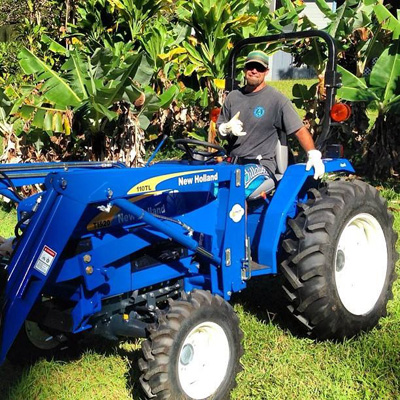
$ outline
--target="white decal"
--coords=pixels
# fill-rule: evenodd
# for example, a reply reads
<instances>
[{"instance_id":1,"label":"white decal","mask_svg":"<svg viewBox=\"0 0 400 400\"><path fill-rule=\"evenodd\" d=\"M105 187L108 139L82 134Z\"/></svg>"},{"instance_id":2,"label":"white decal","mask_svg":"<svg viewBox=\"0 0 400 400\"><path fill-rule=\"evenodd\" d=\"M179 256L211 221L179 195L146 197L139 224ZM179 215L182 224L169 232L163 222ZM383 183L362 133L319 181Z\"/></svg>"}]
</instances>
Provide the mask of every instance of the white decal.
<instances>
[{"instance_id":1,"label":"white decal","mask_svg":"<svg viewBox=\"0 0 400 400\"><path fill-rule=\"evenodd\" d=\"M103 206L98 206L97 209L103 212L110 213L111 209L112 209L112 205L109 203L108 202L107 206L101 205Z\"/></svg>"},{"instance_id":2,"label":"white decal","mask_svg":"<svg viewBox=\"0 0 400 400\"><path fill-rule=\"evenodd\" d=\"M236 223L240 221L242 218L244 214L244 210L242 206L239 204L235 204L232 208L229 214L230 218Z\"/></svg>"},{"instance_id":3,"label":"white decal","mask_svg":"<svg viewBox=\"0 0 400 400\"><path fill-rule=\"evenodd\" d=\"M211 175L206 173L199 175L201 174L194 175L194 177L185 178L183 177L179 177L178 180L178 185L180 186L193 185L191 184L203 183L207 182L218 181L218 172L215 172L217 173Z\"/></svg>"},{"instance_id":4,"label":"white decal","mask_svg":"<svg viewBox=\"0 0 400 400\"><path fill-rule=\"evenodd\" d=\"M38 259L34 267L37 270L46 276L57 254L56 252L45 245L42 250Z\"/></svg>"},{"instance_id":5,"label":"white decal","mask_svg":"<svg viewBox=\"0 0 400 400\"><path fill-rule=\"evenodd\" d=\"M340 167L343 167L341 168L346 167L347 164L345 163L340 163Z\"/></svg>"}]
</instances>

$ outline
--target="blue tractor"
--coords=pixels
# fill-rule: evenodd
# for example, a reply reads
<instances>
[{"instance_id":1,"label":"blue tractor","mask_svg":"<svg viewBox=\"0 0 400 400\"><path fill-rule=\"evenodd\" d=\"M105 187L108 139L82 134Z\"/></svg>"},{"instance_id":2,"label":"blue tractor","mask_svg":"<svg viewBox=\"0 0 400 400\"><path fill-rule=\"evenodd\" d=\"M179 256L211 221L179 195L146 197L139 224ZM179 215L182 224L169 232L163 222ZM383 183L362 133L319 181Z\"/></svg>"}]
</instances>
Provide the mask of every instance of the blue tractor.
<instances>
[{"instance_id":1,"label":"blue tractor","mask_svg":"<svg viewBox=\"0 0 400 400\"><path fill-rule=\"evenodd\" d=\"M397 258L392 218L385 202L374 188L358 180L316 181L303 164L288 165L288 147L281 141L277 149L278 174L247 194L245 167L224 161L225 149L214 144L183 139L175 142L186 152L182 160L158 162L142 168L131 169L120 163L92 162L2 165L0 169L0 193L18 204L18 217L11 251L1 257L1 330L0 359L16 361L54 355L76 338L86 334L98 335L114 340L126 337L143 337L140 383L147 398L168 399L225 399L234 386L243 349L239 321L229 302L232 294L245 290L250 280L261 276L281 274L288 309L312 337L340 339L374 327L385 312L395 274L394 267ZM311 31L247 39L238 43L232 51L229 62L228 91L235 86L236 60L244 47L258 43L318 36L326 41L329 56L325 79L326 90L325 115L319 147L322 151L328 142L331 124L330 111L340 79L336 69L336 51L332 38L324 32ZM349 160L330 157L324 159L326 173L354 173ZM44 190L23 200L15 188L27 184L41 184Z\"/></svg>"}]
</instances>

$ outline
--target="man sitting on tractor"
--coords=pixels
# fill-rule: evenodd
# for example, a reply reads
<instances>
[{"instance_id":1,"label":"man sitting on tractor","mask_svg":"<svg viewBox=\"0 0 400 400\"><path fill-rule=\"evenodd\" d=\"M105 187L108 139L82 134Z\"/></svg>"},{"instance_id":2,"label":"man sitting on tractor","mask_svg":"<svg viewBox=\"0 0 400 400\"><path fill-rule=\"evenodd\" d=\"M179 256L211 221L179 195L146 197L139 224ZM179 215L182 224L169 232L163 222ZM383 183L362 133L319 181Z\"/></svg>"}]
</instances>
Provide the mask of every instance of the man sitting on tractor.
<instances>
[{"instance_id":1,"label":"man sitting on tractor","mask_svg":"<svg viewBox=\"0 0 400 400\"><path fill-rule=\"evenodd\" d=\"M217 126L220 137L227 139L231 157L233 162L243 165L248 164L258 164L263 167L265 176L273 177L276 171L275 149L277 145L280 132L290 135L294 134L303 149L307 152L308 158L306 170L310 170L314 166L314 179L320 179L326 170L321 159L321 152L316 149L312 136L299 117L290 100L272 87L266 84L266 77L269 71L269 62L268 57L263 51L251 51L245 61L244 69L246 84L243 88L231 91L226 98L217 122Z\"/></svg>"}]
</instances>

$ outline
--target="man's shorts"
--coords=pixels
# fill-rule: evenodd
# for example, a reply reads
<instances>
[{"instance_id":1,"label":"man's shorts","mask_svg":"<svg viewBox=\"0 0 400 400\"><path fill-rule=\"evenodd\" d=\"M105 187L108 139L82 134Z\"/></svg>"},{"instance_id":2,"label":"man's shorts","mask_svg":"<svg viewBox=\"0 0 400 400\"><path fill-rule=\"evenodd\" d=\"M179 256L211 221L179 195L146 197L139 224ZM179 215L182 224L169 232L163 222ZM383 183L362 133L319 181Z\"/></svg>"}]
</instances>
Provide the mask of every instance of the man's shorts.
<instances>
[{"instance_id":1,"label":"man's shorts","mask_svg":"<svg viewBox=\"0 0 400 400\"><path fill-rule=\"evenodd\" d=\"M245 193L247 198L266 180L271 178L270 174L262 165L256 164L245 164Z\"/></svg>"}]
</instances>

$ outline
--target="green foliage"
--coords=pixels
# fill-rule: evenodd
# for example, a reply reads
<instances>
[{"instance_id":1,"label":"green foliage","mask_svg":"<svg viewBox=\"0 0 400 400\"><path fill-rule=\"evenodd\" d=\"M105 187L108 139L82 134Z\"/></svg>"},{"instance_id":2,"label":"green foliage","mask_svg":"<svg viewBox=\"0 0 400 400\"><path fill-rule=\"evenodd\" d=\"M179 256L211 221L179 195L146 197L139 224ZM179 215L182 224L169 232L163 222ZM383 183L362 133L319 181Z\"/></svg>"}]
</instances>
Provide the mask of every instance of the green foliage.
<instances>
[{"instance_id":1,"label":"green foliage","mask_svg":"<svg viewBox=\"0 0 400 400\"><path fill-rule=\"evenodd\" d=\"M21 75L21 71L18 62L17 54L21 51L21 45L17 42L0 42L0 86L5 86L12 83L20 82L22 78Z\"/></svg>"},{"instance_id":2,"label":"green foliage","mask_svg":"<svg viewBox=\"0 0 400 400\"><path fill-rule=\"evenodd\" d=\"M20 92L12 112L16 116L30 122L32 126L44 130L48 133L57 132L70 133L73 126L69 117L73 112L80 117L80 127L92 132L99 132L104 119L111 121L118 116L112 109L117 102L124 101L133 104L141 94L145 86L149 83L152 71L149 66L145 57L140 54L130 54L124 60L117 59L108 49L99 49L90 57L76 49L68 51L64 48L66 59L59 72L53 69L26 48L20 54L20 64L26 74L33 75L35 86ZM140 112L146 115L146 106Z\"/></svg>"},{"instance_id":3,"label":"green foliage","mask_svg":"<svg viewBox=\"0 0 400 400\"><path fill-rule=\"evenodd\" d=\"M347 0L333 13L331 9L331 5L324 0L317 0L316 4L325 17L329 22L323 30L329 33L334 39L339 52L338 57L339 64L359 76L361 76L366 68L374 57L379 56L385 47L385 35L380 25L376 23L374 16L374 5L378 0ZM297 64L303 63L308 65L314 67L318 74L324 71L327 50L325 44L313 39L301 43L295 51ZM315 25L305 17L301 26L302 30L310 28L316 29Z\"/></svg>"},{"instance_id":4,"label":"green foliage","mask_svg":"<svg viewBox=\"0 0 400 400\"><path fill-rule=\"evenodd\" d=\"M359 78L350 72L342 68L339 69L342 74L343 87L339 89L338 94L342 99L353 101L362 101L368 103L374 103L374 108L381 113L387 112L391 107L400 102L399 72L400 68L400 40L396 39L383 52L373 67L369 76L365 78Z\"/></svg>"},{"instance_id":5,"label":"green foliage","mask_svg":"<svg viewBox=\"0 0 400 400\"><path fill-rule=\"evenodd\" d=\"M115 42L136 42L141 39L147 28L150 28L160 15L161 11L168 7L168 1L162 0L142 0L138 1L134 0L91 0L85 1L79 0L77 3L77 13L79 16L77 23L72 28L72 34L86 43L92 49L101 46L112 47Z\"/></svg>"},{"instance_id":6,"label":"green foliage","mask_svg":"<svg viewBox=\"0 0 400 400\"><path fill-rule=\"evenodd\" d=\"M399 118L400 92L400 77L399 73L400 67L400 40L399 36L400 22L387 11L380 3L373 7L379 26L383 26L386 30L386 35L392 39L377 59L369 74L364 77L360 77L342 68L343 86L338 92L340 98L354 102L362 102L377 111L378 116L364 144L364 155L367 174L372 177L388 177L392 175L397 175L400 168L399 156L400 140L397 130ZM374 35L370 40L376 40Z\"/></svg>"},{"instance_id":7,"label":"green foliage","mask_svg":"<svg viewBox=\"0 0 400 400\"><path fill-rule=\"evenodd\" d=\"M391 126L391 122L397 119L396 114L400 100L399 83L399 43L400 23L379 0L347 0L333 13L326 0L317 0L316 4L329 22L325 30L333 36L339 50L338 55L339 71L342 75L343 85L337 93L341 99L352 103L353 112L350 120L335 129L335 138L345 144L353 161L357 161L367 174L381 177L396 174L399 167L398 156L400 145L398 135ZM294 51L297 64L305 63L315 68L321 81L320 87L295 87L295 101L298 106L302 105L306 112L306 118L313 133L319 134L319 126L314 123L325 116L321 100L323 99L322 82L327 50L325 45L311 39L298 43ZM373 110L377 115L376 123L368 123L368 110ZM305 17L302 28L313 26ZM371 125L374 126L368 135L368 130Z\"/></svg>"},{"instance_id":8,"label":"green foliage","mask_svg":"<svg viewBox=\"0 0 400 400\"><path fill-rule=\"evenodd\" d=\"M398 39L400 35L400 21L394 17L386 7L383 4L379 3L374 6L374 11L378 20L382 24L382 28L386 29L393 32L393 39ZM370 3L375 3L375 1L370 1Z\"/></svg>"},{"instance_id":9,"label":"green foliage","mask_svg":"<svg viewBox=\"0 0 400 400\"><path fill-rule=\"evenodd\" d=\"M181 53L175 58L184 64L183 75L191 76L195 73L199 81L200 86L209 90L210 101L211 105L217 104L219 96L215 81L224 77L226 72L226 65L230 50L236 42L244 38L272 33L279 33L287 26L291 24L295 26L298 19L298 14L303 8L288 2L289 9L282 8L273 13L271 13L265 2L254 0L250 2L221 0L217 2L196 0L190 3L182 1L181 7L178 7L177 14L181 22L191 27L193 35L186 38L182 44L187 53ZM273 45L269 48L272 52L278 45Z\"/></svg>"}]
</instances>

